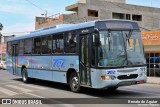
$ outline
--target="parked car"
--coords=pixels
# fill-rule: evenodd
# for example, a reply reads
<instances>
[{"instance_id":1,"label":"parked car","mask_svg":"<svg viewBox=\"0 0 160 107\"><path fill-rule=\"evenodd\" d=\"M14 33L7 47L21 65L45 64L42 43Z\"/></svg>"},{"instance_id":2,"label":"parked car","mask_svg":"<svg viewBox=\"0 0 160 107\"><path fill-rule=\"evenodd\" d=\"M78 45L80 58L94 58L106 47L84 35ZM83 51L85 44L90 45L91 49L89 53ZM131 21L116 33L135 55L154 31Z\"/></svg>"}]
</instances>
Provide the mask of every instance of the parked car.
<instances>
[{"instance_id":1,"label":"parked car","mask_svg":"<svg viewBox=\"0 0 160 107\"><path fill-rule=\"evenodd\" d=\"M0 61L0 69L6 69L6 61Z\"/></svg>"},{"instance_id":2,"label":"parked car","mask_svg":"<svg viewBox=\"0 0 160 107\"><path fill-rule=\"evenodd\" d=\"M6 62L4 62L3 66L2 64L2 69L5 70L6 70Z\"/></svg>"}]
</instances>

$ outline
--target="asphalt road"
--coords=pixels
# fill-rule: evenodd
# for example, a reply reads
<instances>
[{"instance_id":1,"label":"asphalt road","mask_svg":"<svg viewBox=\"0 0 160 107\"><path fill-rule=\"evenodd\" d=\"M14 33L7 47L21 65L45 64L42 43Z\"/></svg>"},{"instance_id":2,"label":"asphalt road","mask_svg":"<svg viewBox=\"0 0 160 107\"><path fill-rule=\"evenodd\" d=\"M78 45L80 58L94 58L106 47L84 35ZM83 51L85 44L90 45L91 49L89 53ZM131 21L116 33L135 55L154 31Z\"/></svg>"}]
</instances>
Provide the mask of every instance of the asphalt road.
<instances>
[{"instance_id":1,"label":"asphalt road","mask_svg":"<svg viewBox=\"0 0 160 107\"><path fill-rule=\"evenodd\" d=\"M43 105L25 105L25 107L39 107L44 106L51 107L55 106L62 107L82 107L86 106L91 107L89 106L96 107L117 107L115 106L122 107L129 107L127 106L134 107L139 105L135 104L137 105L128 105L126 104L124 105L116 103L117 99L120 103L124 101L121 99L125 99L127 101L132 98L160 98L160 85L154 84L147 84L130 86L122 87L118 88L117 90L113 92L109 92L106 90L100 90L85 88L84 87L80 93L75 93L71 92L68 86L64 84L39 80L37 80L33 83L27 84L23 83L21 78L19 77L14 76L10 74L4 70L0 70L0 98L55 98L53 99L47 99L55 104ZM0 105L0 107L11 107L9 106L16 107L20 107L23 105ZM107 104L101 104L103 103L104 103L104 100L105 100ZM102 99L103 102L101 103L100 100L98 99ZM112 104L108 104L109 101ZM158 107L158 105L155 105L155 107ZM73 101L75 102L73 104L72 100ZM67 103L65 102L69 102L69 104Z\"/></svg>"}]
</instances>

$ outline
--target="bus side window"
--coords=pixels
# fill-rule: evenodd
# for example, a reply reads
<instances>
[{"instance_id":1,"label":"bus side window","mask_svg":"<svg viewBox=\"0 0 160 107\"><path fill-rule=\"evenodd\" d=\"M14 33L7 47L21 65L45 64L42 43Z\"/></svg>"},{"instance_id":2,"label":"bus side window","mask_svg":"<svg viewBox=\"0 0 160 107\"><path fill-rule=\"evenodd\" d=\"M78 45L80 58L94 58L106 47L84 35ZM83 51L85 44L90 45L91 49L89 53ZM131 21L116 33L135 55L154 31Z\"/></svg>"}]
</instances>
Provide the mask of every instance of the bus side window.
<instances>
[{"instance_id":1,"label":"bus side window","mask_svg":"<svg viewBox=\"0 0 160 107\"><path fill-rule=\"evenodd\" d=\"M20 40L19 45L19 50L18 48L19 52L19 55L23 55L24 51L24 40Z\"/></svg>"},{"instance_id":2,"label":"bus side window","mask_svg":"<svg viewBox=\"0 0 160 107\"><path fill-rule=\"evenodd\" d=\"M41 38L39 37L35 38L33 40L33 54L40 54L41 52Z\"/></svg>"},{"instance_id":3,"label":"bus side window","mask_svg":"<svg viewBox=\"0 0 160 107\"><path fill-rule=\"evenodd\" d=\"M65 40L65 53L76 53L76 44L77 46L76 33L74 32L70 32L68 33L67 34Z\"/></svg>"},{"instance_id":4,"label":"bus side window","mask_svg":"<svg viewBox=\"0 0 160 107\"><path fill-rule=\"evenodd\" d=\"M13 49L12 49L12 55L14 56L18 56L19 54L19 42L21 41L16 40L18 41L13 41L12 43L12 47ZM13 46L14 46L14 48L13 48ZM16 50L13 50L14 49L15 49Z\"/></svg>"},{"instance_id":5,"label":"bus side window","mask_svg":"<svg viewBox=\"0 0 160 107\"><path fill-rule=\"evenodd\" d=\"M8 54L12 56L12 44L13 43L9 42L7 44L7 50Z\"/></svg>"},{"instance_id":6,"label":"bus side window","mask_svg":"<svg viewBox=\"0 0 160 107\"><path fill-rule=\"evenodd\" d=\"M29 39L25 39L24 42L24 54L31 54L32 52L32 39L31 38Z\"/></svg>"},{"instance_id":7,"label":"bus side window","mask_svg":"<svg viewBox=\"0 0 160 107\"><path fill-rule=\"evenodd\" d=\"M58 34L60 35L54 35L53 38L53 53L58 54L63 54L64 50L64 43L63 34Z\"/></svg>"},{"instance_id":8,"label":"bus side window","mask_svg":"<svg viewBox=\"0 0 160 107\"><path fill-rule=\"evenodd\" d=\"M46 37L42 37L42 54L51 54L52 50L52 36L44 36Z\"/></svg>"}]
</instances>

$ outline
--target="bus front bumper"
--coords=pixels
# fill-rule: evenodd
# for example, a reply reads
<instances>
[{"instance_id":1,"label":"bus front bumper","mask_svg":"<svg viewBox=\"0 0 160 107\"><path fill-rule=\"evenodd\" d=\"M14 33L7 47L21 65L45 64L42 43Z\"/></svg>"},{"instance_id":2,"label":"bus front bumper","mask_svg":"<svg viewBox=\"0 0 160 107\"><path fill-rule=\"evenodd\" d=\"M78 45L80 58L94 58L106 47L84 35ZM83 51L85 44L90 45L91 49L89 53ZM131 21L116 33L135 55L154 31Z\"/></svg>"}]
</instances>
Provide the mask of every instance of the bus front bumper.
<instances>
[{"instance_id":1,"label":"bus front bumper","mask_svg":"<svg viewBox=\"0 0 160 107\"><path fill-rule=\"evenodd\" d=\"M117 72L124 69L117 70L119 69L113 70L112 71L115 71L113 75L113 73L107 74L109 73L107 72L112 70L94 70L93 68L91 74L92 88L103 89L101 88L117 87L124 86L133 85L146 83L147 81L146 71L141 71L141 68L143 67L137 67L136 69L134 68L128 68L129 71L133 71L131 72L126 72L128 73L121 72Z\"/></svg>"}]
</instances>

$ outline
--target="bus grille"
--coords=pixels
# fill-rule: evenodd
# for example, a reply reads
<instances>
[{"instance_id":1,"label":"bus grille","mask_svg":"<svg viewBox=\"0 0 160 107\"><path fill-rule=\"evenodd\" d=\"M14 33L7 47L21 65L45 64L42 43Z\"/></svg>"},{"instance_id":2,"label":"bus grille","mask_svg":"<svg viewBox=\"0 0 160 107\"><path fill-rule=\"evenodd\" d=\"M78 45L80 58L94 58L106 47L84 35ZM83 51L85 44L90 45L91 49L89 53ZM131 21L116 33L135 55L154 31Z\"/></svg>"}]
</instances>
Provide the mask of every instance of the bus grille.
<instances>
[{"instance_id":1,"label":"bus grille","mask_svg":"<svg viewBox=\"0 0 160 107\"><path fill-rule=\"evenodd\" d=\"M138 74L132 74L128 75L121 75L117 77L119 80L129 79L133 79L138 77Z\"/></svg>"}]
</instances>

